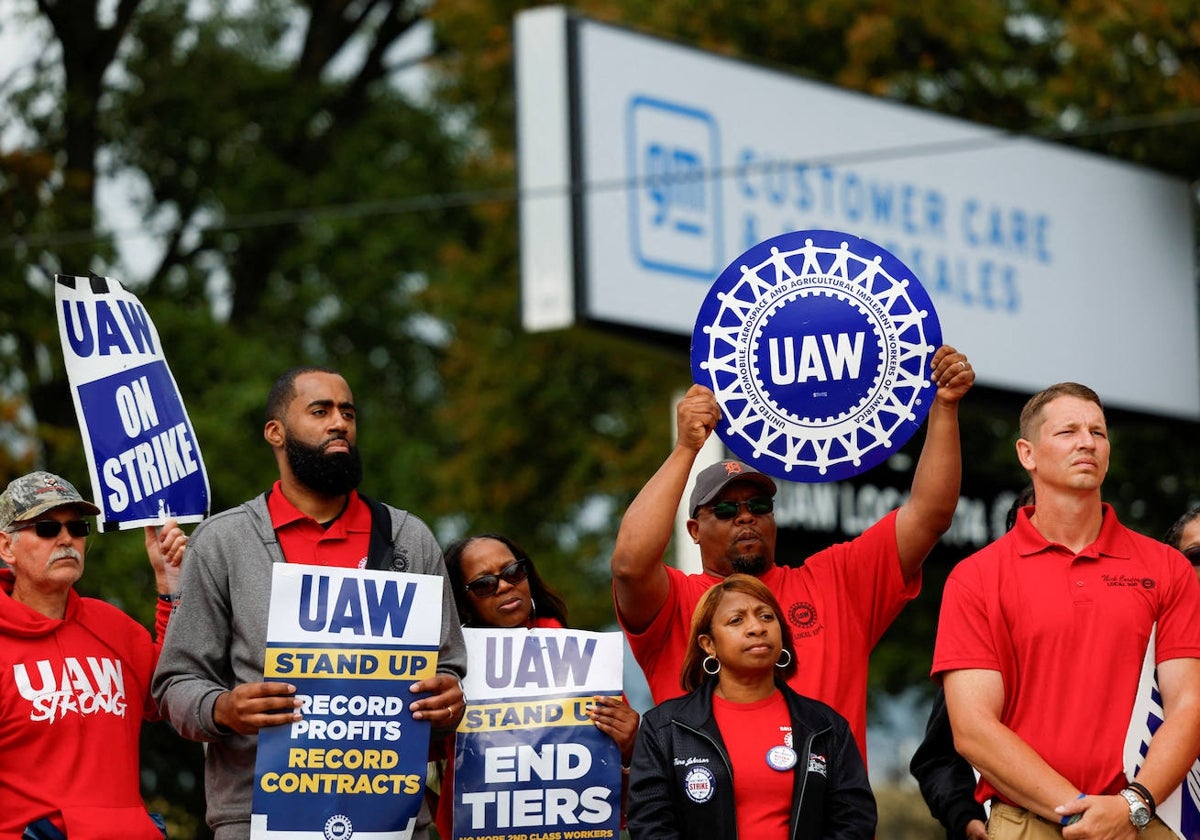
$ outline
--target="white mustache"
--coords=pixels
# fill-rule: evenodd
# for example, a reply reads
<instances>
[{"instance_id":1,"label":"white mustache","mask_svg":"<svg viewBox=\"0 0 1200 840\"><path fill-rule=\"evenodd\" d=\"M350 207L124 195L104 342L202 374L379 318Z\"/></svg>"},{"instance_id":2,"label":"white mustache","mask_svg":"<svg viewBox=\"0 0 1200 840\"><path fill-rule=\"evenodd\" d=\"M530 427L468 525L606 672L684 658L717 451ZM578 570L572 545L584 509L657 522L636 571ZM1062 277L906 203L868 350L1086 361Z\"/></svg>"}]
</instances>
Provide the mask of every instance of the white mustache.
<instances>
[{"instance_id":1,"label":"white mustache","mask_svg":"<svg viewBox=\"0 0 1200 840\"><path fill-rule=\"evenodd\" d=\"M83 562L83 556L81 552L72 547L64 547L54 552L50 559L50 563L65 558L71 558L78 562Z\"/></svg>"}]
</instances>

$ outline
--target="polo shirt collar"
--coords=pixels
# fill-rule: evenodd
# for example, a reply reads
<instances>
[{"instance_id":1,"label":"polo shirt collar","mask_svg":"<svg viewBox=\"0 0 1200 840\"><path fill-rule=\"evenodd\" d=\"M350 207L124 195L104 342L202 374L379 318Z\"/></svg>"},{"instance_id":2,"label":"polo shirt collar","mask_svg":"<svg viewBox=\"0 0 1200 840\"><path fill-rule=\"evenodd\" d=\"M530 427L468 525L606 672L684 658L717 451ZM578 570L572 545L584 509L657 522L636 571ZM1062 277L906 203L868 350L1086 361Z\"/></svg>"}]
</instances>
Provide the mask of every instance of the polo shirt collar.
<instances>
[{"instance_id":1,"label":"polo shirt collar","mask_svg":"<svg viewBox=\"0 0 1200 840\"><path fill-rule=\"evenodd\" d=\"M282 492L280 479L275 481L267 498L267 504L273 529L277 530L301 520L315 521L295 507ZM357 502L357 490L351 490L345 507L338 518L344 516Z\"/></svg>"},{"instance_id":2,"label":"polo shirt collar","mask_svg":"<svg viewBox=\"0 0 1200 840\"><path fill-rule=\"evenodd\" d=\"M1105 556L1129 559L1133 553L1133 548L1128 535L1120 524L1114 511L1109 503L1102 503L1102 524L1097 539L1074 556L1098 558ZM1059 544L1050 542L1032 524L1029 517L1035 510L1036 506L1028 506L1020 509L1012 532L1017 551L1022 556L1028 556L1053 549L1068 550Z\"/></svg>"}]
</instances>

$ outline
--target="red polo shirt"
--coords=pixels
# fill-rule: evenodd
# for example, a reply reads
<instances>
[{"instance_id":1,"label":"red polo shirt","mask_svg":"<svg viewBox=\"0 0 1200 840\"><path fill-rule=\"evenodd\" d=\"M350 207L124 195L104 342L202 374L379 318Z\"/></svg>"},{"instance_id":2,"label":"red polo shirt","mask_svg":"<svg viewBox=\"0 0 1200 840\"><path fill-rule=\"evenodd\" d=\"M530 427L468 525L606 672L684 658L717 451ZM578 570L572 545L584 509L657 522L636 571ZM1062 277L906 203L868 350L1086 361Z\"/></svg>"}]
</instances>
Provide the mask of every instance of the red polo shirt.
<instances>
[{"instance_id":1,"label":"red polo shirt","mask_svg":"<svg viewBox=\"0 0 1200 840\"><path fill-rule=\"evenodd\" d=\"M367 558L372 521L369 506L352 489L345 510L325 527L299 510L282 494L281 484L277 479L267 500L271 520L286 560L291 563L349 568L364 568Z\"/></svg>"},{"instance_id":2,"label":"red polo shirt","mask_svg":"<svg viewBox=\"0 0 1200 840\"><path fill-rule=\"evenodd\" d=\"M1200 657L1200 588L1194 571L1178 551L1123 527L1106 503L1099 538L1077 554L1045 539L1028 520L1032 507L1023 508L1012 531L955 566L944 588L932 673L937 678L954 669L998 670L1004 680L1005 698L1000 720L1034 749L1047 763L1081 790L1093 794L1114 794L1124 787L1123 747L1151 629L1157 624L1156 661ZM987 779L981 779L975 795L981 802L997 793Z\"/></svg>"}]
</instances>

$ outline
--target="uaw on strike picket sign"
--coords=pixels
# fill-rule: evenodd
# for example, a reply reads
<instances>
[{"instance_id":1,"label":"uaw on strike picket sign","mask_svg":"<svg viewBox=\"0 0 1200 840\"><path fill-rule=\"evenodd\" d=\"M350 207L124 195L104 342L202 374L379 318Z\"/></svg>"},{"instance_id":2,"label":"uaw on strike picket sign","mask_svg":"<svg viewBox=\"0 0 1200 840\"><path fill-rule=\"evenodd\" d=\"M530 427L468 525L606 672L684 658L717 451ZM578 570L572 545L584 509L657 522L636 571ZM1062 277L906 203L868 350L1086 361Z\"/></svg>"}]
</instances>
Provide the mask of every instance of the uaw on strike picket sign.
<instances>
[{"instance_id":1,"label":"uaw on strike picket sign","mask_svg":"<svg viewBox=\"0 0 1200 840\"><path fill-rule=\"evenodd\" d=\"M457 731L454 757L453 816L455 840L582 840L586 838L617 838L620 825L621 771L620 751L614 740L600 731L586 714L594 696L621 694L623 641L620 633L600 633L560 629L515 629L463 628L469 658L464 688L469 704Z\"/></svg>"},{"instance_id":2,"label":"uaw on strike picket sign","mask_svg":"<svg viewBox=\"0 0 1200 840\"><path fill-rule=\"evenodd\" d=\"M846 479L878 465L908 441L927 414L936 389L929 376L931 356L942 343L940 326L932 302L914 274L897 258L871 241L836 231L808 230L789 233L759 243L730 264L714 282L700 309L692 339L691 360L694 381L712 388L723 412L717 431L729 449L755 468L783 479L814 482Z\"/></svg>"},{"instance_id":3,"label":"uaw on strike picket sign","mask_svg":"<svg viewBox=\"0 0 1200 840\"><path fill-rule=\"evenodd\" d=\"M171 516L181 523L198 522L208 514L209 485L196 436L168 365L158 332L144 306L116 280L96 276L82 277L56 275L55 298L62 349L88 462L95 503L102 509L98 521L101 531L160 524Z\"/></svg>"},{"instance_id":4,"label":"uaw on strike picket sign","mask_svg":"<svg viewBox=\"0 0 1200 840\"><path fill-rule=\"evenodd\" d=\"M302 703L300 721L259 730L251 821L251 840L409 840L424 793L430 734L430 722L414 720L407 706L415 698L409 686L435 674L441 629L442 577L281 563L274 566L263 679L293 684Z\"/></svg>"}]
</instances>

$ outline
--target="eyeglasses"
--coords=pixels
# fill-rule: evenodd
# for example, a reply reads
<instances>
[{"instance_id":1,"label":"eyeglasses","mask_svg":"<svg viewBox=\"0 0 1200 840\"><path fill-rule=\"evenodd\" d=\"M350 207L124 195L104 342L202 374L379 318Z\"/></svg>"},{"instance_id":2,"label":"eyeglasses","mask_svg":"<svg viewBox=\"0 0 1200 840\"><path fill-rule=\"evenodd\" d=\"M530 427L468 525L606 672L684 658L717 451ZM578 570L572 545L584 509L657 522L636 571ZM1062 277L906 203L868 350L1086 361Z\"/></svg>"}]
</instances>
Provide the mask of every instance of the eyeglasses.
<instances>
[{"instance_id":1,"label":"eyeglasses","mask_svg":"<svg viewBox=\"0 0 1200 840\"><path fill-rule=\"evenodd\" d=\"M744 505L749 513L756 516L768 514L773 512L774 502L772 497L754 497L744 501L728 500L715 503L709 506L714 516L720 520L729 520L734 518L738 515L740 507Z\"/></svg>"},{"instance_id":2,"label":"eyeglasses","mask_svg":"<svg viewBox=\"0 0 1200 840\"><path fill-rule=\"evenodd\" d=\"M527 579L528 575L527 563L523 560L517 560L504 568L497 574L491 574L483 575L467 583L465 589L477 598L490 597L498 591L501 580L511 585L515 585Z\"/></svg>"},{"instance_id":3,"label":"eyeglasses","mask_svg":"<svg viewBox=\"0 0 1200 840\"><path fill-rule=\"evenodd\" d=\"M69 535L74 538L80 538L87 537L90 533L90 523L83 519L61 522L57 520L40 520L11 528L10 531L17 531L32 528L38 537L45 539L56 538L65 526Z\"/></svg>"},{"instance_id":4,"label":"eyeglasses","mask_svg":"<svg viewBox=\"0 0 1200 840\"><path fill-rule=\"evenodd\" d=\"M1193 566L1200 566L1200 546L1193 546L1183 552L1185 556Z\"/></svg>"}]
</instances>

